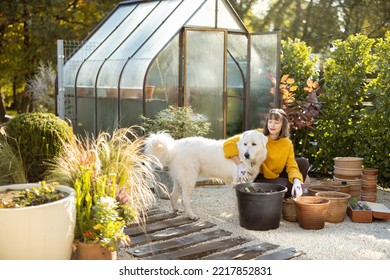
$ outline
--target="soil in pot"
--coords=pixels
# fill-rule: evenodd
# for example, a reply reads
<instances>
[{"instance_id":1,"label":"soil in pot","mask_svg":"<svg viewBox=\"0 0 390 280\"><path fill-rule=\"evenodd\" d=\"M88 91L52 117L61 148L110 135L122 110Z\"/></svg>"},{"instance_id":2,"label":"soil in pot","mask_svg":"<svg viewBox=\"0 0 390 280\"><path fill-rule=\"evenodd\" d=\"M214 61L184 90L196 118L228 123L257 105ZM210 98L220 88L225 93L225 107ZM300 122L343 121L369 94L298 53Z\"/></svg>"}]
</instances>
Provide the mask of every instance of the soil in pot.
<instances>
[{"instance_id":1,"label":"soil in pot","mask_svg":"<svg viewBox=\"0 0 390 280\"><path fill-rule=\"evenodd\" d=\"M17 260L68 260L71 258L76 216L75 197L76 193L74 189L67 186L56 185L55 189L60 191L60 193L66 192L66 197L53 201L31 206L16 208L0 208L0 219L1 223L0 238L0 259ZM17 190L23 190L41 187L38 183L31 183L29 184L14 184L0 187L0 192L10 189Z\"/></svg>"},{"instance_id":2,"label":"soil in pot","mask_svg":"<svg viewBox=\"0 0 390 280\"><path fill-rule=\"evenodd\" d=\"M282 211L282 204L285 193L287 190L286 186L264 183L243 183L235 186L239 215L239 220L240 226L250 230L257 230L262 231L279 228Z\"/></svg>"}]
</instances>

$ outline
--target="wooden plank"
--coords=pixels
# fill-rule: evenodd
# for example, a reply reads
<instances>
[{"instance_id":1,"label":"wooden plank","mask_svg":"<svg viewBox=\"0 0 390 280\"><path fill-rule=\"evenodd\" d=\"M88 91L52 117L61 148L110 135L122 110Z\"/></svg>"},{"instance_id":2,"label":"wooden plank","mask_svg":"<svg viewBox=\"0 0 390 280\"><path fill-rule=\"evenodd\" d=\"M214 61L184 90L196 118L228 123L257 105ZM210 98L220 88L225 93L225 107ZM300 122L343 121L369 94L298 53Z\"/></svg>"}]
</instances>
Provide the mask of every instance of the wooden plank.
<instances>
[{"instance_id":1,"label":"wooden plank","mask_svg":"<svg viewBox=\"0 0 390 280\"><path fill-rule=\"evenodd\" d=\"M139 223L134 223L127 226L127 228L131 228L136 227L142 225L153 223L164 220L176 217L178 216L177 213L172 213L174 212L169 213L165 212L166 213L160 212L156 212L154 215L150 216L149 215Z\"/></svg>"},{"instance_id":2,"label":"wooden plank","mask_svg":"<svg viewBox=\"0 0 390 280\"><path fill-rule=\"evenodd\" d=\"M128 247L132 248L133 247L157 241L162 241L175 238L181 237L192 233L202 231L200 230L210 228L216 225L212 223L207 221L205 222L199 221L194 223L184 225L174 228L167 229L162 231L154 232L156 233L142 235L131 238L131 243Z\"/></svg>"},{"instance_id":3,"label":"wooden plank","mask_svg":"<svg viewBox=\"0 0 390 280\"><path fill-rule=\"evenodd\" d=\"M146 214L148 217L159 214L166 213L167 213L167 211L156 208L155 208L148 210L146 213Z\"/></svg>"},{"instance_id":4,"label":"wooden plank","mask_svg":"<svg viewBox=\"0 0 390 280\"><path fill-rule=\"evenodd\" d=\"M139 247L128 249L127 248L127 252L139 258L143 258L152 255L156 255L164 253L182 249L190 246L222 237L231 235L233 233L223 230L219 229L219 230L212 231L198 234L185 237L178 239Z\"/></svg>"},{"instance_id":5,"label":"wooden plank","mask_svg":"<svg viewBox=\"0 0 390 280\"><path fill-rule=\"evenodd\" d=\"M201 259L208 260L249 260L254 258L270 250L276 249L280 246L266 242L262 243L246 247L235 249L237 250L230 251L223 253L215 255L211 255L203 258Z\"/></svg>"},{"instance_id":6,"label":"wooden plank","mask_svg":"<svg viewBox=\"0 0 390 280\"><path fill-rule=\"evenodd\" d=\"M124 232L131 237L151 233L169 228L176 227L181 225L188 224L193 222L195 222L187 217L180 217L178 218L177 218L166 220L151 224L141 225L134 227L126 228L125 227Z\"/></svg>"},{"instance_id":7,"label":"wooden plank","mask_svg":"<svg viewBox=\"0 0 390 280\"><path fill-rule=\"evenodd\" d=\"M218 241L206 243L179 250L179 251L163 253L164 254L154 255L145 259L160 260L173 260L177 259L184 260L189 260L198 259L211 254L217 252L240 245L249 241L248 239L240 237L236 237L234 238L230 238Z\"/></svg>"},{"instance_id":8,"label":"wooden plank","mask_svg":"<svg viewBox=\"0 0 390 280\"><path fill-rule=\"evenodd\" d=\"M305 253L301 251L297 251L295 248L291 247L286 249L272 253L269 254L256 257L255 260L288 260L299 256L304 254Z\"/></svg>"}]
</instances>

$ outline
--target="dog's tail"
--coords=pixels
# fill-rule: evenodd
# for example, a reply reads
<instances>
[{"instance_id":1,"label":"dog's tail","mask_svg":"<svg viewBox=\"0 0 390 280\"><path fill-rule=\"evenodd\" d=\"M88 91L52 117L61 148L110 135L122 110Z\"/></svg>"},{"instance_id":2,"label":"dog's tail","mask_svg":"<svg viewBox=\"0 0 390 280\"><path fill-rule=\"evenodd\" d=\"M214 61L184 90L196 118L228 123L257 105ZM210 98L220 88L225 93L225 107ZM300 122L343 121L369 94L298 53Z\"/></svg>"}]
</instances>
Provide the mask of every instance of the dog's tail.
<instances>
[{"instance_id":1,"label":"dog's tail","mask_svg":"<svg viewBox=\"0 0 390 280\"><path fill-rule=\"evenodd\" d=\"M171 156L171 151L175 144L175 140L167 133L163 132L160 132L149 135L145 140L145 144L144 151L145 155L146 155L154 160L158 160L158 161L162 166L166 166L169 164Z\"/></svg>"}]
</instances>

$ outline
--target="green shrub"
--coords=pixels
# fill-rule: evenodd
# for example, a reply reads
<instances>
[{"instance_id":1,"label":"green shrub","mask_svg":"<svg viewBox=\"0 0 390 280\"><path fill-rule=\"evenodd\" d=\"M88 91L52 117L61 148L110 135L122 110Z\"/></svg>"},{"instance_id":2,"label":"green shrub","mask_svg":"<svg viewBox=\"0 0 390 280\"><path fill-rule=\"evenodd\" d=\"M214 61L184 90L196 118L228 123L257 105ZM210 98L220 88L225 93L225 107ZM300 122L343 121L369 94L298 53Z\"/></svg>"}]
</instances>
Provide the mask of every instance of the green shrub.
<instances>
[{"instance_id":1,"label":"green shrub","mask_svg":"<svg viewBox=\"0 0 390 280\"><path fill-rule=\"evenodd\" d=\"M325 83L324 87L325 93L319 97L322 105L315 132L315 138L317 145L317 150L314 164L315 168L325 175L330 175L333 170L333 158L339 156L358 156L362 148L356 139L359 126L364 118L366 111L363 102L366 96L365 85L368 82L367 75L373 73L374 69L373 57L371 52L371 48L375 41L362 35L351 35L346 41L336 40L332 43L336 48L331 58L327 59L324 68L324 75Z\"/></svg>"},{"instance_id":2,"label":"green shrub","mask_svg":"<svg viewBox=\"0 0 390 280\"><path fill-rule=\"evenodd\" d=\"M148 118L144 116L140 117L143 122L143 126L147 134L148 133L155 133L161 131L165 131L171 135L175 139L179 139L192 136L202 136L207 135L210 131L211 123L207 122L203 115L194 113L191 107L176 107L170 106L166 109L161 111L157 114L156 118Z\"/></svg>"},{"instance_id":3,"label":"green shrub","mask_svg":"<svg viewBox=\"0 0 390 280\"><path fill-rule=\"evenodd\" d=\"M8 143L15 151L19 151L25 170L27 182L37 182L43 180L48 167L48 163L63 149L62 141L66 141L69 137L73 135L72 130L68 123L53 114L49 113L34 112L21 114L12 119L6 124L5 129Z\"/></svg>"},{"instance_id":4,"label":"green shrub","mask_svg":"<svg viewBox=\"0 0 390 280\"><path fill-rule=\"evenodd\" d=\"M367 105L365 111L365 115L361 122L357 125L356 138L359 148L355 151L359 156L364 158L364 163L365 167L378 168L378 182L385 187L390 187L390 118L388 110L390 107L390 74L389 67L390 47L390 32L387 32L384 39L379 38L373 49L375 55L376 75L367 85L365 89L365 102Z\"/></svg>"}]
</instances>

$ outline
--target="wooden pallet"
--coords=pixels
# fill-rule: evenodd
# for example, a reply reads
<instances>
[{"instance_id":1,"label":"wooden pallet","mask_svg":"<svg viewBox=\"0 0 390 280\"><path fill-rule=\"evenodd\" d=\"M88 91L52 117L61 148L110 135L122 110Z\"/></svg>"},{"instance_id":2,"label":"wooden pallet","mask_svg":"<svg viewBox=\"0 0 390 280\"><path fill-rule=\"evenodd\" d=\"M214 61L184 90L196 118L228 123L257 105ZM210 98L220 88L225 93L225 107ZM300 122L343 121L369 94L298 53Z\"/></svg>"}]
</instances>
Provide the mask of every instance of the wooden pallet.
<instances>
[{"instance_id":1,"label":"wooden pallet","mask_svg":"<svg viewBox=\"0 0 390 280\"><path fill-rule=\"evenodd\" d=\"M221 229L216 228L216 225L207 221L194 221L182 216L173 213L169 213L156 209L151 209L148 213L147 217L142 224L133 224L125 229L125 233L131 237L131 245L125 248L126 253L137 259L170 260L195 260L199 259L206 260L248 260L253 259L276 260L288 260L299 256L305 253L294 248L289 248L275 251L280 246L266 242L259 242L258 244L245 246L245 244L253 240L241 237L233 237L231 232Z\"/></svg>"}]
</instances>

